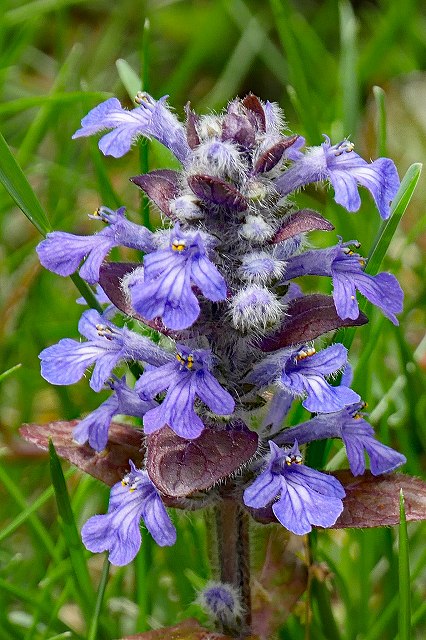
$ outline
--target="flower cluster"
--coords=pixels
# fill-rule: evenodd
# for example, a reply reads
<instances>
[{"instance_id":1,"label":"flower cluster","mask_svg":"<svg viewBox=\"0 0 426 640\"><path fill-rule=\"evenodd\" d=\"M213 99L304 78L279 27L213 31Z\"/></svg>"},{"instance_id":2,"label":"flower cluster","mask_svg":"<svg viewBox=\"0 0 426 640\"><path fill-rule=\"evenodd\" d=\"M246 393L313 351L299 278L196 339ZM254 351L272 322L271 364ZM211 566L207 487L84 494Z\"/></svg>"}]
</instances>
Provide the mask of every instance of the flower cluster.
<instances>
[{"instance_id":1,"label":"flower cluster","mask_svg":"<svg viewBox=\"0 0 426 640\"><path fill-rule=\"evenodd\" d=\"M270 507L277 521L296 534L306 534L313 526L332 527L343 510L344 489L335 477L304 465L300 447L317 439L340 438L346 447L350 468L355 475L365 471L364 451L369 455L372 474L389 472L404 463L404 457L375 439L373 429L364 419L360 396L350 388L346 348L337 343L317 351L312 340L333 329L364 324L367 320L358 308L357 291L377 307L395 324L402 309L402 291L393 274L367 274L357 241L339 241L329 249L306 249L305 235L314 230L333 231L333 225L316 211L298 209L289 195L307 184L326 181L332 185L335 201L351 212L360 209L359 185L370 191L381 217L386 219L400 183L394 163L385 157L368 163L357 154L348 139L333 145L327 136L321 145L303 151L305 139L284 130L281 109L252 95L233 100L222 114L199 116L188 107L184 124L177 119L164 98L158 100L139 92L134 110L125 110L114 97L92 109L73 138L89 136L108 129L99 142L102 153L118 157L128 152L138 136L153 137L167 147L182 165L180 171L162 169L130 178L171 223L157 232L127 220L124 206L115 211L102 206L90 217L107 225L92 236L78 236L58 231L48 234L37 249L42 265L63 277L79 270L81 278L98 287L99 301L111 301L106 312L84 311L78 328L85 341L66 338L40 352L42 376L54 385L75 384L93 364L90 386L96 392L109 387L113 394L75 427L74 439L101 452L108 444L108 429L115 414L142 419L148 461L162 458L149 453L158 445L158 434L172 432L173 442L204 443L207 430L214 445L215 434L244 438L244 432L264 421L258 433L258 454L240 457L224 479L252 513ZM140 519L160 546L173 544L177 535L163 504L165 497L157 471L151 467L139 469L130 461L130 474L112 488L108 514L91 517L82 530L83 542L92 551L108 550L112 564L124 565L133 559L141 544ZM332 277L332 296L305 294L292 280L309 275ZM144 253L141 264L108 263L104 261L111 248L121 245ZM310 421L291 427L285 425L286 416L297 397L314 416ZM137 363L136 381L113 373L124 363ZM231 604L213 589L218 614L225 616ZM176 465L192 464L182 456Z\"/></svg>"}]
</instances>

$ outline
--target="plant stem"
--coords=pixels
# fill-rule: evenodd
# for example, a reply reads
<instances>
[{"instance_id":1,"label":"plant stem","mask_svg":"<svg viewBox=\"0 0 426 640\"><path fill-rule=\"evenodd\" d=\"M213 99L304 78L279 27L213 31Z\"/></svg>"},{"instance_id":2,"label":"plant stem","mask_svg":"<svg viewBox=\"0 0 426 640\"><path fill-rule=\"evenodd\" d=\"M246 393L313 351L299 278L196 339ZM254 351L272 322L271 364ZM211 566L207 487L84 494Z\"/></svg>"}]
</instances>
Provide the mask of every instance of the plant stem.
<instances>
[{"instance_id":1,"label":"plant stem","mask_svg":"<svg viewBox=\"0 0 426 640\"><path fill-rule=\"evenodd\" d=\"M217 508L216 515L218 550L218 556L220 571L220 580L233 586L241 593L241 602L243 609L243 618L241 626L236 637L244 638L250 635L251 623L250 562L249 527L248 514L244 512L238 503L232 500L223 500Z\"/></svg>"}]
</instances>

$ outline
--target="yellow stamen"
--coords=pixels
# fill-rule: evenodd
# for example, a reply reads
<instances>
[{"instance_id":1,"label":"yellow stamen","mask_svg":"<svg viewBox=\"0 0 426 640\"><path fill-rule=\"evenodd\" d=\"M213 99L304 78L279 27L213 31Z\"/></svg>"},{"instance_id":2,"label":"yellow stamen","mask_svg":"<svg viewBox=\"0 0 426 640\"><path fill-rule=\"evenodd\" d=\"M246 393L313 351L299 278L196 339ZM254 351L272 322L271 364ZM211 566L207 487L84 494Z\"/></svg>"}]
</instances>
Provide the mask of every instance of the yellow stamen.
<instances>
[{"instance_id":1,"label":"yellow stamen","mask_svg":"<svg viewBox=\"0 0 426 640\"><path fill-rule=\"evenodd\" d=\"M138 91L134 99L134 102L139 105L145 102L148 102L147 94L145 92L139 91Z\"/></svg>"},{"instance_id":2,"label":"yellow stamen","mask_svg":"<svg viewBox=\"0 0 426 640\"><path fill-rule=\"evenodd\" d=\"M309 347L305 350L302 350L297 354L296 359L298 361L302 360L315 354L316 352L315 348L313 347Z\"/></svg>"},{"instance_id":3,"label":"yellow stamen","mask_svg":"<svg viewBox=\"0 0 426 640\"><path fill-rule=\"evenodd\" d=\"M186 244L184 240L180 240L177 239L173 240L171 247L173 251L181 252L185 250L186 246Z\"/></svg>"}]
</instances>

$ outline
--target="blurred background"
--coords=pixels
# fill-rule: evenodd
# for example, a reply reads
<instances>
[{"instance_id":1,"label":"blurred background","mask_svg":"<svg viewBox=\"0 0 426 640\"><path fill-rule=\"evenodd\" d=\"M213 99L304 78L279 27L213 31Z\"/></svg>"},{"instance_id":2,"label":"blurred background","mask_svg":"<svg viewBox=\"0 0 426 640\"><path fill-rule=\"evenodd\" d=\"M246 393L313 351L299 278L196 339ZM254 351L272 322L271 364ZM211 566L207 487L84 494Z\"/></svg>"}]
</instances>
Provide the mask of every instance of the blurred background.
<instances>
[{"instance_id":1,"label":"blurred background","mask_svg":"<svg viewBox=\"0 0 426 640\"><path fill-rule=\"evenodd\" d=\"M0 14L0 129L49 216L53 228L84 234L96 230L87 215L100 205L128 207L130 219L140 221L140 194L127 178L140 172L138 148L120 160L102 157L94 140L70 140L87 111L113 94L131 109L131 90L145 88L157 99L166 93L180 118L187 101L201 113L222 109L231 98L253 92L264 100L277 101L284 110L289 130L306 136L308 146L320 144L325 132L336 142L349 135L361 156L371 160L383 154L393 158L402 177L412 162L422 162L426 148L426 16L424 4L416 0L346 1L235 0L153 1L2 0ZM79 295L71 281L42 270L34 250L41 236L0 186L0 320L1 372L21 363L21 367L0 381L0 639L86 637L88 623L79 603L78 584L71 575L66 541L57 520L47 457L27 448L17 435L21 423L75 418L97 407L106 396L93 393L84 380L71 387L52 387L40 377L38 352L63 337L77 337L77 322L83 308L74 302ZM355 388L369 404L370 419L381 440L407 455L406 473L424 477L426 437L426 346L425 181L422 177L381 268L396 273L407 296L398 329L371 308L369 325L359 330L349 356L355 369ZM311 639L395 639L398 608L397 535L393 529L323 532L312 538L319 590L310 590ZM156 549L147 536L135 566L113 571L107 589L101 638L115 638L194 615L202 616L193 602L195 592L209 576L206 528L203 517L178 515L179 542L173 550ZM316 209L332 221L343 240L359 239L366 255L381 224L370 195L363 193L361 212L351 215L335 204L328 189L314 187L297 197L300 205ZM426 637L424 525L409 525L413 607L413 639ZM77 525L107 505L108 489L64 464ZM303 599L293 611L286 600L276 632L280 638L304 638L308 609ZM149 168L172 167L175 160L156 143L148 146ZM380 131L380 94L375 85L384 90L387 136ZM90 573L96 586L103 560L87 556ZM317 247L336 242L316 232L309 238ZM330 281L312 281L312 286L330 293ZM132 259L131 252L114 250L113 259ZM161 223L155 211L151 210L151 224Z\"/></svg>"}]
</instances>

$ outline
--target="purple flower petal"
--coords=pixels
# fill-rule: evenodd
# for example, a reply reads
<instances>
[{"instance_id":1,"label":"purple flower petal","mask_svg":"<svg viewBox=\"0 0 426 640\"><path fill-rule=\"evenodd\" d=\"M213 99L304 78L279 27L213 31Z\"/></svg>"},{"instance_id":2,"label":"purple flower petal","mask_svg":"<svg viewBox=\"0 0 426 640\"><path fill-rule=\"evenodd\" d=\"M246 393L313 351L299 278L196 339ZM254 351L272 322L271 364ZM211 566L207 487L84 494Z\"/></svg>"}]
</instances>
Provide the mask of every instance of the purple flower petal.
<instances>
[{"instance_id":1,"label":"purple flower petal","mask_svg":"<svg viewBox=\"0 0 426 640\"><path fill-rule=\"evenodd\" d=\"M280 475L265 471L260 474L256 479L244 492L243 498L246 505L255 508L261 508L272 502L279 493L282 486Z\"/></svg>"},{"instance_id":2,"label":"purple flower petal","mask_svg":"<svg viewBox=\"0 0 426 640\"><path fill-rule=\"evenodd\" d=\"M314 147L306 154L295 162L291 167L275 180L275 186L281 194L285 195L305 185L310 183L329 179L335 191L335 200L349 211L358 211L361 202L358 190L358 184L367 188L371 193L382 218L387 219L390 214L390 203L394 198L398 190L400 183L396 168L392 160L385 158L381 158L369 164L353 151L353 144L346 140L332 146L328 137L325 135L326 141L319 147Z\"/></svg>"},{"instance_id":3,"label":"purple flower petal","mask_svg":"<svg viewBox=\"0 0 426 640\"><path fill-rule=\"evenodd\" d=\"M77 270L82 260L87 258L80 270L80 276L88 282L92 284L99 281L99 269L104 259L112 248L122 245L144 251L150 251L155 248L152 241L153 233L146 228L128 221L125 217L125 208L121 207L115 211L101 206L91 218L100 219L109 226L93 236L79 236L62 232L54 232L47 234L46 239L41 242L37 248L41 264L53 272L63 276L71 275Z\"/></svg>"},{"instance_id":4,"label":"purple flower petal","mask_svg":"<svg viewBox=\"0 0 426 640\"><path fill-rule=\"evenodd\" d=\"M94 411L84 418L73 431L73 439L83 445L87 440L92 448L99 452L105 449L108 439L108 432L110 424L114 415L118 414L118 400L115 393L103 403Z\"/></svg>"},{"instance_id":5,"label":"purple flower petal","mask_svg":"<svg viewBox=\"0 0 426 640\"><path fill-rule=\"evenodd\" d=\"M138 94L137 99L139 106L131 111L124 110L117 98L111 98L94 108L81 122L82 128L75 132L73 138L88 136L111 128L115 130L102 137L99 143L99 147L104 154L119 158L129 151L134 141L141 135L148 137L153 137L171 150L180 161L184 163L191 151L186 139L184 127L171 112L165 102L167 95L157 101L147 94Z\"/></svg>"},{"instance_id":6,"label":"purple flower petal","mask_svg":"<svg viewBox=\"0 0 426 640\"><path fill-rule=\"evenodd\" d=\"M122 481L112 486L108 514L92 516L82 528L82 538L86 548L94 552L109 551L109 561L116 566L123 566L131 562L137 554L141 544L140 522L141 518L146 519L147 528L160 546L173 545L176 540L176 532L163 505L156 489L149 479L146 471L139 471L130 460L131 471Z\"/></svg>"},{"instance_id":7,"label":"purple flower petal","mask_svg":"<svg viewBox=\"0 0 426 640\"><path fill-rule=\"evenodd\" d=\"M227 415L232 414L235 408L235 402L230 393L223 388L212 374L206 370L196 372L196 392L199 397L210 409L210 410L219 415Z\"/></svg>"}]
</instances>

